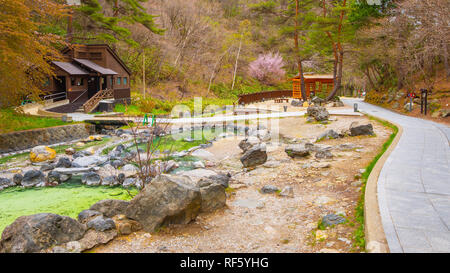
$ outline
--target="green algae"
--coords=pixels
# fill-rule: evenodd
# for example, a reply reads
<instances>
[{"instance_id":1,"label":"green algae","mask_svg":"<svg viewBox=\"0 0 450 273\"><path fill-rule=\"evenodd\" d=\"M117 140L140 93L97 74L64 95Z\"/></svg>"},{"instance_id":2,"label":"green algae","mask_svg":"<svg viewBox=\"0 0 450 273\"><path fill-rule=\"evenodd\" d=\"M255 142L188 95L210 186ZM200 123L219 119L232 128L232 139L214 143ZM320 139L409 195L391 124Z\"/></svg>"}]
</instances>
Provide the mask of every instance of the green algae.
<instances>
[{"instance_id":1,"label":"green algae","mask_svg":"<svg viewBox=\"0 0 450 273\"><path fill-rule=\"evenodd\" d=\"M95 203L101 200L108 199L130 200L132 198L124 188L120 187L96 186L88 186L81 184L81 177L75 177L67 182L55 187L30 188L28 189L17 187L8 188L0 192L0 233L17 218L21 216L39 213L53 213L76 218L79 212L88 208ZM137 189L134 188L130 191L132 195L137 194Z\"/></svg>"}]
</instances>

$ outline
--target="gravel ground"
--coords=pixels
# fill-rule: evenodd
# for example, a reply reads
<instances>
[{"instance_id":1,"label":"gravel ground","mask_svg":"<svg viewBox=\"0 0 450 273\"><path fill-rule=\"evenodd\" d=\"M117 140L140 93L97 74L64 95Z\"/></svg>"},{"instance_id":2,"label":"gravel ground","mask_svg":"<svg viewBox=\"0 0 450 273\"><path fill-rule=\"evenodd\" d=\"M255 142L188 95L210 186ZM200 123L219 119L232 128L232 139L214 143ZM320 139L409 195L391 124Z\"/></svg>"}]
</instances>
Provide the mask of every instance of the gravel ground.
<instances>
[{"instance_id":1,"label":"gravel ground","mask_svg":"<svg viewBox=\"0 0 450 273\"><path fill-rule=\"evenodd\" d=\"M225 139L217 141L209 150L215 155L215 165L211 169L234 173L228 193L227 207L214 213L199 215L196 220L187 225L165 227L154 233L137 232L127 236L118 237L109 243L95 248L91 252L355 252L360 251L353 246L353 233L357 227L354 217L355 207L361 195L357 175L373 158L391 133L391 131L372 121L376 137L347 137L343 139L325 140L321 144L335 145L350 142L364 147L347 151L333 150L334 159L316 161L313 156L303 159L290 159L284 151L285 144L281 143L268 145L269 162L275 162L268 168L262 166L244 173L239 158L241 154L237 146L239 139ZM280 119L280 131L286 138L314 138L325 129L346 127L354 120L369 121L364 117L339 117L329 125L307 124L304 117ZM346 215L347 222L325 230L317 230L317 224L322 217L331 213ZM263 194L258 191L265 185L272 185L281 190L287 186L292 186L295 197L282 197L278 193ZM304 164L313 162L331 163L329 168L303 168Z\"/></svg>"}]
</instances>

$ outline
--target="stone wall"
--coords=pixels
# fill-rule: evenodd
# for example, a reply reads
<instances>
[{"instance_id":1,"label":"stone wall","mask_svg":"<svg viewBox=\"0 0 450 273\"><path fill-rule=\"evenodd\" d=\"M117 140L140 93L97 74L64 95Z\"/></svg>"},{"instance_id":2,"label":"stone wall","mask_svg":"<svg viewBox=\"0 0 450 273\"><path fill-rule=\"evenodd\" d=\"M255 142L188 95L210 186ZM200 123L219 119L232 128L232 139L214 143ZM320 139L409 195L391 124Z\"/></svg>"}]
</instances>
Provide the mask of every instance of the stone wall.
<instances>
[{"instance_id":1,"label":"stone wall","mask_svg":"<svg viewBox=\"0 0 450 273\"><path fill-rule=\"evenodd\" d=\"M13 132L4 134L0 134L0 153L6 153L28 149L40 145L49 145L87 137L88 136L95 133L95 126L91 124L86 124L77 124L37 129Z\"/></svg>"}]
</instances>

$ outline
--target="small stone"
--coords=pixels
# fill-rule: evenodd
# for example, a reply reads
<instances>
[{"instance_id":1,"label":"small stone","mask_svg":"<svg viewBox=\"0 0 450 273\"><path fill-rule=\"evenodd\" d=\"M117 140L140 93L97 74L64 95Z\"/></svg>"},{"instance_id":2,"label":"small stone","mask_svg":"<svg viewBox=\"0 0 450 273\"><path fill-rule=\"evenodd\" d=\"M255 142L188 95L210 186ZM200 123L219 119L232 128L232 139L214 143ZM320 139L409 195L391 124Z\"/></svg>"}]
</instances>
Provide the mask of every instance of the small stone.
<instances>
[{"instance_id":1,"label":"small stone","mask_svg":"<svg viewBox=\"0 0 450 273\"><path fill-rule=\"evenodd\" d=\"M113 229L117 228L116 227L114 222L112 219L103 217L104 216L99 216L87 222L87 227L90 228L94 229L98 231L103 231Z\"/></svg>"},{"instance_id":2,"label":"small stone","mask_svg":"<svg viewBox=\"0 0 450 273\"><path fill-rule=\"evenodd\" d=\"M294 192L292 187L290 186L286 186L286 188L285 186L281 192L280 191L280 196L293 198L294 196Z\"/></svg>"},{"instance_id":3,"label":"small stone","mask_svg":"<svg viewBox=\"0 0 450 273\"><path fill-rule=\"evenodd\" d=\"M347 220L341 216L334 214L328 214L322 218L322 223L325 227L337 225L345 222Z\"/></svg>"}]
</instances>

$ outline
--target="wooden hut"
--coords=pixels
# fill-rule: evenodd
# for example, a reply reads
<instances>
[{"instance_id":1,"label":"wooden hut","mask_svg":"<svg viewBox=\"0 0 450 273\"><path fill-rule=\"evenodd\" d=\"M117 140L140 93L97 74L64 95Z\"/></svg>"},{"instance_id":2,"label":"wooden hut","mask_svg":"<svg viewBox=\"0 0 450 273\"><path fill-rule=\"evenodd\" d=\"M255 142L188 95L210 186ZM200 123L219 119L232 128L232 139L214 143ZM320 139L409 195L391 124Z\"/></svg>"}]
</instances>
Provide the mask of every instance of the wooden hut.
<instances>
[{"instance_id":1,"label":"wooden hut","mask_svg":"<svg viewBox=\"0 0 450 273\"><path fill-rule=\"evenodd\" d=\"M333 79L333 75L319 74L304 74L306 94L307 98L306 99L311 97L311 93L315 94L314 95L325 92L327 94L332 91L334 84ZM303 99L301 93L301 83L300 76L297 76L292 79L293 85L292 98Z\"/></svg>"}]
</instances>

